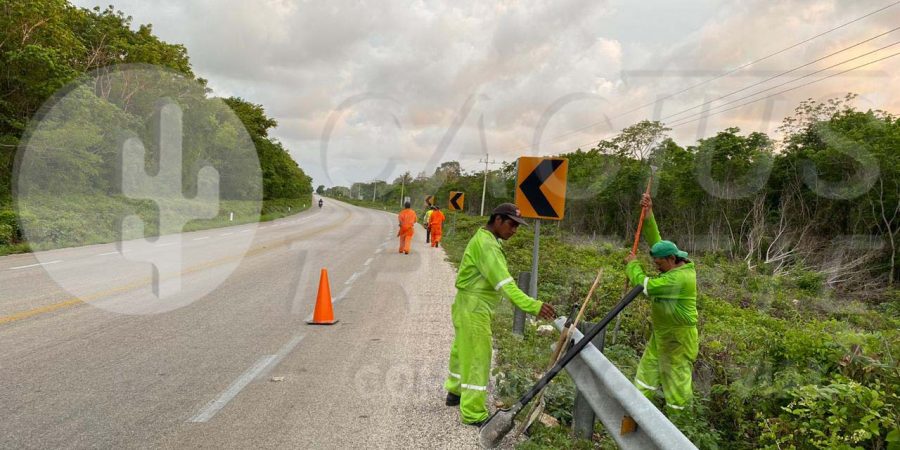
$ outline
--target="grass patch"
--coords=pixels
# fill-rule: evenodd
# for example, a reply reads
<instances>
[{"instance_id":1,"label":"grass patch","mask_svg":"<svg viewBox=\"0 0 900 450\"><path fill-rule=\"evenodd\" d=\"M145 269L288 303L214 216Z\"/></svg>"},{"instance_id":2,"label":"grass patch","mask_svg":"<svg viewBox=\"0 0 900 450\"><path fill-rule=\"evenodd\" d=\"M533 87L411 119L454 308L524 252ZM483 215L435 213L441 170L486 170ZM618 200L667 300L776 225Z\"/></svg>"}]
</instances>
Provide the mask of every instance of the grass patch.
<instances>
[{"instance_id":1,"label":"grass patch","mask_svg":"<svg viewBox=\"0 0 900 450\"><path fill-rule=\"evenodd\" d=\"M20 217L10 207L0 208L0 255L114 242L121 238L121 219L130 215L136 215L144 221L144 236L150 237L180 232L187 232L226 227L248 223L269 221L299 213L311 207L311 199L276 199L260 202L225 200L221 201L213 218L188 221L181 229L159 229L159 210L153 202L111 197L76 197L58 198L49 197L39 199L39 203L22 206ZM205 207L188 200L177 204L178 209L189 217L193 211Z\"/></svg>"},{"instance_id":2,"label":"grass patch","mask_svg":"<svg viewBox=\"0 0 900 450\"><path fill-rule=\"evenodd\" d=\"M877 306L826 288L818 274L802 269L780 276L749 270L743 262L714 255L692 255L698 269L700 352L694 368L695 403L687 416L672 421L701 449L798 448L896 448L900 442L900 370L896 359L900 352L900 290L893 288ZM587 314L588 321L600 319L623 294L625 243L598 242L567 233L554 226L542 226L538 299L551 302L563 314L583 299L599 268L606 271ZM496 397L505 405L511 404L543 374L549 359L549 346L556 338L537 336L533 327L527 327L524 339L511 334L512 305L502 301L494 316ZM553 430L539 426L520 449L615 448L615 444L598 422L594 442L573 440L569 430L575 388L565 372L555 379L546 393L547 411L564 426ZM608 345L604 353L628 377L632 377L650 333L648 304L642 297L625 311L616 345ZM450 262L457 266L466 244L485 218L449 212L443 243ZM530 270L533 234L524 226L504 247L512 275ZM653 267L644 254L644 268ZM377 209L392 209L377 203Z\"/></svg>"}]
</instances>

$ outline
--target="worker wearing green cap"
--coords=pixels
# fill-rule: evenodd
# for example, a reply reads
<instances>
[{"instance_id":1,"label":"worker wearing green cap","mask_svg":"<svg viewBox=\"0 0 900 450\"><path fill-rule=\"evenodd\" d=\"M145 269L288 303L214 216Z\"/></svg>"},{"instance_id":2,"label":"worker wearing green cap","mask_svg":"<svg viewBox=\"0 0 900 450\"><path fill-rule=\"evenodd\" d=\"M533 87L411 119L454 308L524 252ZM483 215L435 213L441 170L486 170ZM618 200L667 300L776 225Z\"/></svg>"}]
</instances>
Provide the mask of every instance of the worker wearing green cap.
<instances>
[{"instance_id":1,"label":"worker wearing green cap","mask_svg":"<svg viewBox=\"0 0 900 450\"><path fill-rule=\"evenodd\" d=\"M637 388L648 398L652 398L661 386L668 407L677 411L683 410L692 400L692 370L698 351L696 271L694 263L687 259L688 254L680 249L671 241L662 240L652 211L652 199L645 193L641 203L648 211L643 226L643 236L651 247L650 254L660 274L656 277L647 276L633 254L626 257L626 272L631 284L644 286L644 294L651 299L651 317L652 333L640 361L634 381Z\"/></svg>"}]
</instances>

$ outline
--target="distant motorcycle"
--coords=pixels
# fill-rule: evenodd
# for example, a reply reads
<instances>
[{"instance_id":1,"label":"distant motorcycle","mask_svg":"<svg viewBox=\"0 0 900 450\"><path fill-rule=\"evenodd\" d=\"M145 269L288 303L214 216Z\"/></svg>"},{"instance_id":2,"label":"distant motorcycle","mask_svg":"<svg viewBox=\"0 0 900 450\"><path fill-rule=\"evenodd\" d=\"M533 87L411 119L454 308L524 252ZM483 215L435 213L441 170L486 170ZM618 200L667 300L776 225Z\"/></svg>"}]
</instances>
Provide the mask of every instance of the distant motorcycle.
<instances>
[{"instance_id":1,"label":"distant motorcycle","mask_svg":"<svg viewBox=\"0 0 900 450\"><path fill-rule=\"evenodd\" d=\"M323 200L320 199L318 202L319 209L320 208L322 208L323 204Z\"/></svg>"}]
</instances>

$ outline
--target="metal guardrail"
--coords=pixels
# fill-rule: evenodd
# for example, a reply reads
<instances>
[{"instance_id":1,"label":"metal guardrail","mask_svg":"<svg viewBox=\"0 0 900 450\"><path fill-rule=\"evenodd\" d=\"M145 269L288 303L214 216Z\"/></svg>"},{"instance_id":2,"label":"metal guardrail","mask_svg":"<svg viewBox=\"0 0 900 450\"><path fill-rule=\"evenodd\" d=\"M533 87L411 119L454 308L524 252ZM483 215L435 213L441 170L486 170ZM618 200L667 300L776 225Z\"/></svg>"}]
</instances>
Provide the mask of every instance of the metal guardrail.
<instances>
[{"instance_id":1,"label":"metal guardrail","mask_svg":"<svg viewBox=\"0 0 900 450\"><path fill-rule=\"evenodd\" d=\"M593 344L589 344L583 351L566 366L566 370L574 381L580 393L621 449L698 449L665 416L654 404L640 393L633 385ZM637 424L636 430L625 434L620 433L624 416L630 416ZM572 330L572 337L576 343L584 337L579 330ZM556 328L561 331L566 319L562 317L555 321Z\"/></svg>"}]
</instances>

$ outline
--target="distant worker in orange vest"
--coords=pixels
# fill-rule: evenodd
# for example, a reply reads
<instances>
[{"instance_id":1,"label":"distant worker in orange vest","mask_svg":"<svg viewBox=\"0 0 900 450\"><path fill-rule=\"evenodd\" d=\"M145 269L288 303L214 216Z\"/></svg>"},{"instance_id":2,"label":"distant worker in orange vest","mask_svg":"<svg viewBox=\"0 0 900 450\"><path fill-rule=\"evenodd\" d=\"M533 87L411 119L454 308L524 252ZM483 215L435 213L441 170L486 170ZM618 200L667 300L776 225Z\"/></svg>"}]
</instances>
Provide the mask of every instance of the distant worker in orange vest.
<instances>
[{"instance_id":1,"label":"distant worker in orange vest","mask_svg":"<svg viewBox=\"0 0 900 450\"><path fill-rule=\"evenodd\" d=\"M412 239L414 232L414 226L417 221L417 215L411 208L411 204L408 202L405 203L405 209L400 212L398 216L399 226L398 235L400 239L399 253L409 254Z\"/></svg>"},{"instance_id":2,"label":"distant worker in orange vest","mask_svg":"<svg viewBox=\"0 0 900 450\"><path fill-rule=\"evenodd\" d=\"M432 214L431 214L429 226L431 231L431 243L432 247L439 247L442 235L442 225L445 219L445 217L438 206L431 206L434 210Z\"/></svg>"}]
</instances>

